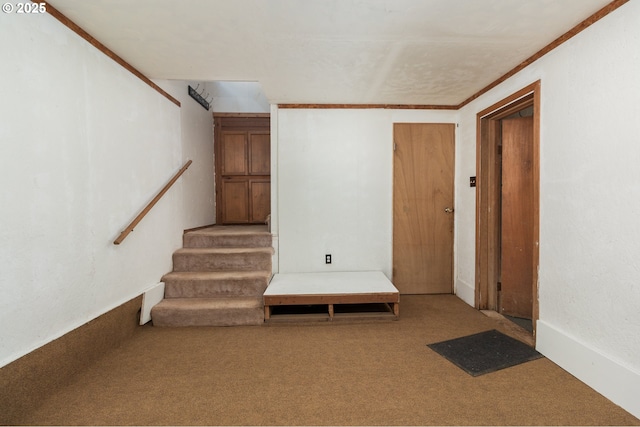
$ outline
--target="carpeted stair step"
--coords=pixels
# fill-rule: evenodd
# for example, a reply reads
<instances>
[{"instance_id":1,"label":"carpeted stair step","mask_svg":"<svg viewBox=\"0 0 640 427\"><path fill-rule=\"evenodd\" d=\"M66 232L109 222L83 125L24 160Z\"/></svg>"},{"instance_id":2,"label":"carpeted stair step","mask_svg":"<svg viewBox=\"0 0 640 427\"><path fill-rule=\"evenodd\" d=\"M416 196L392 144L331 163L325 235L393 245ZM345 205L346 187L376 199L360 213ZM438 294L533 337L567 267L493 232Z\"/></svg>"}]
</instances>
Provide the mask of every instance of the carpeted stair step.
<instances>
[{"instance_id":1,"label":"carpeted stair step","mask_svg":"<svg viewBox=\"0 0 640 427\"><path fill-rule=\"evenodd\" d=\"M154 326L215 326L260 325L264 323L263 294L271 278L273 249L271 236L266 225L249 225L245 226L215 226L188 232L183 237L183 248L173 252L173 271L162 278L165 285L164 299L152 309L151 315Z\"/></svg>"},{"instance_id":2,"label":"carpeted stair step","mask_svg":"<svg viewBox=\"0 0 640 427\"><path fill-rule=\"evenodd\" d=\"M217 227L190 232L185 234L183 238L183 248L240 247L272 247L272 235L267 231L265 226L229 227Z\"/></svg>"},{"instance_id":3,"label":"carpeted stair step","mask_svg":"<svg viewBox=\"0 0 640 427\"><path fill-rule=\"evenodd\" d=\"M223 271L219 272L172 272L165 275L162 280L165 284L165 298L203 298L237 296L247 296L262 297L271 277L271 271L246 271L232 272Z\"/></svg>"},{"instance_id":4,"label":"carpeted stair step","mask_svg":"<svg viewBox=\"0 0 640 427\"><path fill-rule=\"evenodd\" d=\"M174 272L199 271L247 271L258 270L271 271L271 260L273 252L273 248L269 247L263 248L185 248L177 250L173 255Z\"/></svg>"},{"instance_id":5,"label":"carpeted stair step","mask_svg":"<svg viewBox=\"0 0 640 427\"><path fill-rule=\"evenodd\" d=\"M165 299L153 307L151 314L154 326L165 327L215 326L261 325L264 321L264 310L261 298L251 297L231 297L229 298L171 298Z\"/></svg>"}]
</instances>

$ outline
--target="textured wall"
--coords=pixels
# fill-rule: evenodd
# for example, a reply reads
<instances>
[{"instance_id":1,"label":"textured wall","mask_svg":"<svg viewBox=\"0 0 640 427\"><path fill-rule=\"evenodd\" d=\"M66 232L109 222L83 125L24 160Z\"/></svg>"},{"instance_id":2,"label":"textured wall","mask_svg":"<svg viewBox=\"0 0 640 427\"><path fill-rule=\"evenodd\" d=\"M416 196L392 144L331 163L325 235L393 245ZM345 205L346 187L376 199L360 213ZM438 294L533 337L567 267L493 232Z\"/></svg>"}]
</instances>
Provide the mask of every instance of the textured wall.
<instances>
[{"instance_id":1,"label":"textured wall","mask_svg":"<svg viewBox=\"0 0 640 427\"><path fill-rule=\"evenodd\" d=\"M112 245L113 240L184 163L181 130L182 110L48 15L24 16L1 14L0 19L0 50L4 54L0 66L0 140L0 265L0 367L140 294L171 268L171 254L181 243L182 230L200 221L189 221L185 209L213 213L204 203L185 207L182 183L176 184L120 246Z\"/></svg>"},{"instance_id":2,"label":"textured wall","mask_svg":"<svg viewBox=\"0 0 640 427\"><path fill-rule=\"evenodd\" d=\"M279 242L279 272L359 271L378 270L391 277L392 249L393 122L417 122L456 123L457 111L385 110L381 109L345 110L297 110L279 109L277 117L277 137L275 151L277 158L278 189L277 214L271 217L277 222ZM332 264L327 266L324 262L324 254L332 254Z\"/></svg>"},{"instance_id":3,"label":"textured wall","mask_svg":"<svg viewBox=\"0 0 640 427\"><path fill-rule=\"evenodd\" d=\"M640 145L639 96L640 57L637 47L640 43L640 3L629 2L505 82L462 109L459 142L458 176L459 184L475 173L476 113L536 80L541 79L540 263L539 277L540 328L538 338L548 355L575 375L637 415L640 411L637 400L632 405L626 398L640 393L640 340L637 335L640 330L640 187ZM458 216L457 250L458 258L458 287L474 290L475 215ZM475 205L475 192L459 192L458 207L468 211ZM549 353L560 348L580 349L566 356ZM607 375L608 363L627 373L623 375ZM473 303L473 293L467 291L465 301ZM616 382L619 377L626 377L627 384ZM603 373L596 379L590 378L593 372Z\"/></svg>"}]
</instances>

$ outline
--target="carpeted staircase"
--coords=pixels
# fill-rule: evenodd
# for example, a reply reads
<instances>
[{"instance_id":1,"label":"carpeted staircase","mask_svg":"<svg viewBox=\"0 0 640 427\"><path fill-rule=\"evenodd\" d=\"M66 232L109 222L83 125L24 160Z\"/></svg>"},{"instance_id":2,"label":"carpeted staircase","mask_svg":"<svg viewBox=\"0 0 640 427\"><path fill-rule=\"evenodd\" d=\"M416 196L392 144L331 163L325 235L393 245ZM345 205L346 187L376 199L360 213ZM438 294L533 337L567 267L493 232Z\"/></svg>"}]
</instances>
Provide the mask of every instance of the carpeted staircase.
<instances>
[{"instance_id":1,"label":"carpeted staircase","mask_svg":"<svg viewBox=\"0 0 640 427\"><path fill-rule=\"evenodd\" d=\"M255 226L216 226L186 233L183 239L184 247L173 254L173 272L167 274L161 279L165 284L165 299L152 308L151 315L154 326L216 326L259 325L264 322L263 294L272 275L272 238L265 225Z\"/></svg>"}]
</instances>

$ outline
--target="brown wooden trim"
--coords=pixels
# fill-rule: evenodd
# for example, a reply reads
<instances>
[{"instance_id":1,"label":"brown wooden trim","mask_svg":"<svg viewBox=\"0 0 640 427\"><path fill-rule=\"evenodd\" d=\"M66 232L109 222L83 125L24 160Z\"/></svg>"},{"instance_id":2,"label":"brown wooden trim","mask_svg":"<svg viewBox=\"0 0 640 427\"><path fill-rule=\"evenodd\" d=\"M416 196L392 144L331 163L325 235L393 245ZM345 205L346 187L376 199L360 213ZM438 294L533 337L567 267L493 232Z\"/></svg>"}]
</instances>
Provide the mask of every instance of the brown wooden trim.
<instances>
[{"instance_id":1,"label":"brown wooden trim","mask_svg":"<svg viewBox=\"0 0 640 427\"><path fill-rule=\"evenodd\" d=\"M310 294L288 295L264 295L264 304L268 306L279 305L313 305L336 304L353 304L376 303L395 303L399 302L399 293L372 293L368 294Z\"/></svg>"},{"instance_id":2,"label":"brown wooden trim","mask_svg":"<svg viewBox=\"0 0 640 427\"><path fill-rule=\"evenodd\" d=\"M99 50L133 74L159 93L179 107L181 106L181 103L157 85L135 68L96 39L47 2L42 2L46 4L46 10L48 13Z\"/></svg>"},{"instance_id":3,"label":"brown wooden trim","mask_svg":"<svg viewBox=\"0 0 640 427\"><path fill-rule=\"evenodd\" d=\"M270 117L270 113L228 113L214 112L213 115L214 119L218 117L225 118L268 118Z\"/></svg>"},{"instance_id":4,"label":"brown wooden trim","mask_svg":"<svg viewBox=\"0 0 640 427\"><path fill-rule=\"evenodd\" d=\"M576 35L629 1L630 0L615 0L610 3L580 23L564 34L553 41L517 66L489 85L479 91L458 105L455 109L459 109L476 99L525 68Z\"/></svg>"},{"instance_id":5,"label":"brown wooden trim","mask_svg":"<svg viewBox=\"0 0 640 427\"><path fill-rule=\"evenodd\" d=\"M278 108L283 109L398 109L421 110L457 110L459 106L443 105L415 105L393 104L278 104Z\"/></svg>"},{"instance_id":6,"label":"brown wooden trim","mask_svg":"<svg viewBox=\"0 0 640 427\"><path fill-rule=\"evenodd\" d=\"M263 130L266 132L270 132L271 127L270 116L229 116L213 115L213 121L214 125L223 129L223 131L230 131L239 132L252 130L255 131Z\"/></svg>"},{"instance_id":7,"label":"brown wooden trim","mask_svg":"<svg viewBox=\"0 0 640 427\"><path fill-rule=\"evenodd\" d=\"M223 163L221 158L222 154L221 142L222 142L222 126L224 117L213 114L214 125L213 134L214 156L214 182L216 222L221 224L223 213L222 198L223 194L221 190L222 184L221 168Z\"/></svg>"},{"instance_id":8,"label":"brown wooden trim","mask_svg":"<svg viewBox=\"0 0 640 427\"><path fill-rule=\"evenodd\" d=\"M487 239L488 227L482 207L487 204L487 193L482 181L485 178L481 172L487 169L488 160L482 150L482 141L488 138L488 128L482 125L481 117L478 113L476 136L476 204L475 245L475 307L480 310L489 308L487 292L480 284L487 282L487 269L482 266L487 265L488 250Z\"/></svg>"},{"instance_id":9,"label":"brown wooden trim","mask_svg":"<svg viewBox=\"0 0 640 427\"><path fill-rule=\"evenodd\" d=\"M501 109L530 94L534 93L539 89L541 81L539 80L528 85L520 90L486 108L478 113L476 114L479 119L489 115ZM504 111L505 114L500 114L501 116L505 116L510 114L520 109L516 103L512 110Z\"/></svg>"},{"instance_id":10,"label":"brown wooden trim","mask_svg":"<svg viewBox=\"0 0 640 427\"><path fill-rule=\"evenodd\" d=\"M541 168L540 149L540 142L541 138L540 131L541 105L541 83L539 79L535 84L535 89L533 93L534 120L533 129L533 162L532 166L533 170L533 238L534 242L533 259L533 304L532 316L534 340L535 342L537 327L536 323L539 318L539 255L540 233L540 172Z\"/></svg>"},{"instance_id":11,"label":"brown wooden trim","mask_svg":"<svg viewBox=\"0 0 640 427\"><path fill-rule=\"evenodd\" d=\"M135 227L154 206L169 189L177 180L188 168L191 164L193 160L188 160L185 164L173 177L164 187L154 198L142 211L129 225L119 236L113 243L116 245L118 245L132 232Z\"/></svg>"},{"instance_id":12,"label":"brown wooden trim","mask_svg":"<svg viewBox=\"0 0 640 427\"><path fill-rule=\"evenodd\" d=\"M264 295L264 307L265 321L269 322L272 318L272 306L299 305L327 305L328 313L328 319L333 320L337 315L334 310L334 305L347 304L368 304L372 303L391 304L392 306L391 310L395 319L399 318L399 310L400 294L396 292L377 292L372 293L348 294L302 294L280 295ZM300 315L292 315L290 319L300 319ZM361 317L359 312L353 316Z\"/></svg>"}]
</instances>

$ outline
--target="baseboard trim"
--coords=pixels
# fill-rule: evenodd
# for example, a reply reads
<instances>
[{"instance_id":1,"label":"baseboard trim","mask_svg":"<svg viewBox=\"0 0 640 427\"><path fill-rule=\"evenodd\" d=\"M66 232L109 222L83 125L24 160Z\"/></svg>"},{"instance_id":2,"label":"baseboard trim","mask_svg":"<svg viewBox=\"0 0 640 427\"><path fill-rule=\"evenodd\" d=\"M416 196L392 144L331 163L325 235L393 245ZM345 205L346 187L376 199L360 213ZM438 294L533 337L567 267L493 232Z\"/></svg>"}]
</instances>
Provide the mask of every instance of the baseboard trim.
<instances>
[{"instance_id":1,"label":"baseboard trim","mask_svg":"<svg viewBox=\"0 0 640 427\"><path fill-rule=\"evenodd\" d=\"M455 294L467 304L473 307L475 306L475 289L471 286L463 281L457 279L455 287Z\"/></svg>"},{"instance_id":2,"label":"baseboard trim","mask_svg":"<svg viewBox=\"0 0 640 427\"><path fill-rule=\"evenodd\" d=\"M605 355L569 336L542 320L537 320L537 329L536 349L548 358L592 388L636 417L640 417L640 374L616 362Z\"/></svg>"},{"instance_id":3,"label":"baseboard trim","mask_svg":"<svg viewBox=\"0 0 640 427\"><path fill-rule=\"evenodd\" d=\"M67 384L79 373L92 364L106 353L134 335L138 329L138 320L142 299L142 295L123 304L51 342L14 361L0 369L0 425L19 425L24 415L29 413L49 395Z\"/></svg>"}]
</instances>

